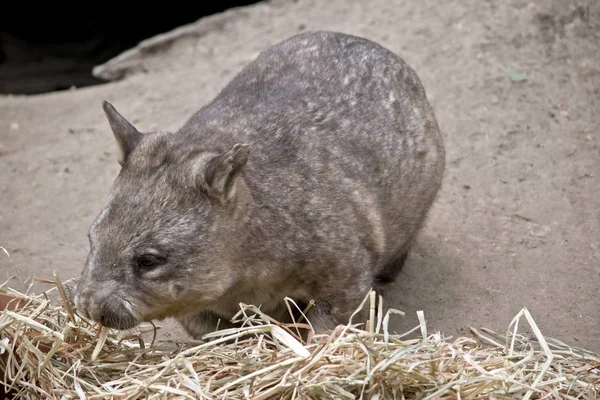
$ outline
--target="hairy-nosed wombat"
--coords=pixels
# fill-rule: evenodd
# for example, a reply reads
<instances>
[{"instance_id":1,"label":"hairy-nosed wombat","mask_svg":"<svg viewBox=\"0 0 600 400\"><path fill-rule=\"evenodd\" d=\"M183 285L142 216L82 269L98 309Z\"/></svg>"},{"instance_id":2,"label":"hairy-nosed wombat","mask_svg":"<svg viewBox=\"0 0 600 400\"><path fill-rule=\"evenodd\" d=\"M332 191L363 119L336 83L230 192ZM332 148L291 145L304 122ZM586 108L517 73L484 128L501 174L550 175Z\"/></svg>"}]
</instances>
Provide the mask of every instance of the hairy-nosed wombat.
<instances>
[{"instance_id":1,"label":"hairy-nosed wombat","mask_svg":"<svg viewBox=\"0 0 600 400\"><path fill-rule=\"evenodd\" d=\"M141 133L105 101L103 107L119 147L121 168L104 207L89 230L90 252L73 299L80 313L107 326L126 329L148 320L175 316L194 338L214 329L218 320L227 321L239 310L239 302L255 304L274 317L286 314L283 299L288 296L300 303L317 302L307 317L318 333L345 323L370 289L395 280L411 242L420 229L440 187L445 166L445 148L434 114L418 77L402 59L375 43L355 36L323 31L298 34L264 51L246 67L211 102L199 110L175 133Z\"/></svg>"}]
</instances>

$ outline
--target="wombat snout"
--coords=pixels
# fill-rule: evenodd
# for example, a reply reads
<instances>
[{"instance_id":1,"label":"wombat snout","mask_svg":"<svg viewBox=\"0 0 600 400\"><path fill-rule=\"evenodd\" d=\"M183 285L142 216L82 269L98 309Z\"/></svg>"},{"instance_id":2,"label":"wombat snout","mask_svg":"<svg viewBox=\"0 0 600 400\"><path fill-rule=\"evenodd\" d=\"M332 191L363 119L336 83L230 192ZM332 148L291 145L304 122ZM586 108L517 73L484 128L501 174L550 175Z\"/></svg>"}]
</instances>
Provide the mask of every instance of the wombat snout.
<instances>
[{"instance_id":1,"label":"wombat snout","mask_svg":"<svg viewBox=\"0 0 600 400\"><path fill-rule=\"evenodd\" d=\"M239 302L256 305L275 318L284 318L288 311L283 300L287 296L302 304L316 302L307 317L317 333L347 322L369 290L395 281L411 244L422 227L441 186L445 165L445 146L431 106L415 72L402 59L381 46L363 38L332 32L307 32L292 37L268 49L246 67L210 102L190 117L178 131L141 133L108 102L103 107L117 143L121 168L102 209L89 228L90 251L76 297L77 308L98 322L121 329L155 318L176 317L192 337L198 338L215 328L218 320L223 328L239 309Z\"/></svg>"},{"instance_id":2,"label":"wombat snout","mask_svg":"<svg viewBox=\"0 0 600 400\"><path fill-rule=\"evenodd\" d=\"M126 300L119 298L115 298L114 292L110 289L106 290L98 289L92 290L79 287L74 293L73 299L77 312L83 317L110 328L123 329L128 329L137 325L141 322L134 316L130 305Z\"/></svg>"}]
</instances>

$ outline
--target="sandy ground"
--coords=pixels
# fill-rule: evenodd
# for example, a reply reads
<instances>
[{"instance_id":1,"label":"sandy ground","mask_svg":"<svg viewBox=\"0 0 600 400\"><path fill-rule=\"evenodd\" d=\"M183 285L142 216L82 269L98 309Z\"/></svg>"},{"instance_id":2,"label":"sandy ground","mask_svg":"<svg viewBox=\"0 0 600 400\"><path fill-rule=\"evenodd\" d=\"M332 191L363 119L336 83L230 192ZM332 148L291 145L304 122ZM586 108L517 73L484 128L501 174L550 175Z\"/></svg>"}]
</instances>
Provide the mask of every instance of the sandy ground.
<instances>
[{"instance_id":1,"label":"sandy ground","mask_svg":"<svg viewBox=\"0 0 600 400\"><path fill-rule=\"evenodd\" d=\"M146 43L144 48L102 67L103 73L112 76L126 75L125 79L97 87L36 96L6 96L0 98L0 243L12 256L0 258L4 274L19 276L9 285L19 288L30 274L49 279L55 269L64 279L78 275L87 255L87 229L106 196L118 169L115 144L100 104L106 98L142 129L177 129L196 110L213 97L247 63L262 49L302 30L331 29L368 37L399 53L417 70L435 109L447 143L448 165L443 188L428 223L386 303L407 313L394 327L404 332L416 325L416 310L424 310L430 328L451 335L471 326L504 330L521 307L528 307L544 334L600 352L600 66L600 2L593 0L561 1L414 1L284 0L238 9L205 19L184 30L185 36L160 44ZM182 333L170 324L174 336Z\"/></svg>"}]
</instances>

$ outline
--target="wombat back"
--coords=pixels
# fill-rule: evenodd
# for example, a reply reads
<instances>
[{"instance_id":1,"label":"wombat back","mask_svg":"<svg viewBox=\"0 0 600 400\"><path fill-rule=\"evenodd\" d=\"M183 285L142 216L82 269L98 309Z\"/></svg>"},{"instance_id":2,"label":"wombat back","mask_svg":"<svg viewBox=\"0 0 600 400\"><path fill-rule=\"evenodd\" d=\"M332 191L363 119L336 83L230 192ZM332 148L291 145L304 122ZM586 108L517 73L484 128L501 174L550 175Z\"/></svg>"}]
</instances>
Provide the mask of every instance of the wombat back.
<instances>
[{"instance_id":1,"label":"wombat back","mask_svg":"<svg viewBox=\"0 0 600 400\"><path fill-rule=\"evenodd\" d=\"M321 31L298 34L268 49L249 65L208 105L190 119L180 132L221 151L237 142L250 143L251 160L245 168L245 181L252 189L256 201L273 209L277 220L294 220L296 237L290 238L297 248L308 237L307 251L313 252L313 241L321 237L350 243L349 239L370 231L369 237L364 239L377 253L378 264L387 264L404 252L406 245L420 227L441 185L445 163L445 149L435 116L417 74L399 57L378 44L363 38L335 32ZM280 235L268 235L264 240L282 243ZM342 231L346 231L349 237L341 238Z\"/></svg>"}]
</instances>

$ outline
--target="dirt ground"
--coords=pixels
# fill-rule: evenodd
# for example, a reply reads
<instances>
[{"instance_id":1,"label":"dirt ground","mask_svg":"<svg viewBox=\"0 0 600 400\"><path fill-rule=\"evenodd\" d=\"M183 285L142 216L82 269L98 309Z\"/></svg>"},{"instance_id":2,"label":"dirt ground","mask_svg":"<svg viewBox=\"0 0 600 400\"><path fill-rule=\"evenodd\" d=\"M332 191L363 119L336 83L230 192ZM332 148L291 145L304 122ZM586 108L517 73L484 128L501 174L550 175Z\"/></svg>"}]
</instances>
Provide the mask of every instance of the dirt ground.
<instances>
[{"instance_id":1,"label":"dirt ground","mask_svg":"<svg viewBox=\"0 0 600 400\"><path fill-rule=\"evenodd\" d=\"M206 19L158 40L154 39L96 70L100 75L125 79L95 87L36 96L5 96L0 98L0 243L11 255L0 259L4 274L18 277L9 284L19 289L30 274L49 279L55 269L64 279L78 275L87 256L87 228L99 210L118 171L115 143L101 107L102 100L109 100L142 130L160 129L175 130L197 109L208 101L261 50L302 30L331 29L374 39L402 56L420 74L446 139L448 165L444 185L431 217L386 303L407 313L394 324L400 332L417 325L416 310L424 310L429 329L453 336L469 326L486 327L503 332L519 309L526 306L545 335L600 352L600 11L600 2L593 0L506 1L498 2L474 0L418 1L281 0L237 9ZM173 324L171 337L183 335Z\"/></svg>"}]
</instances>

